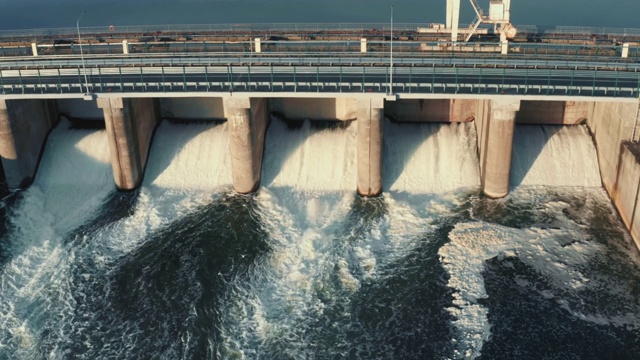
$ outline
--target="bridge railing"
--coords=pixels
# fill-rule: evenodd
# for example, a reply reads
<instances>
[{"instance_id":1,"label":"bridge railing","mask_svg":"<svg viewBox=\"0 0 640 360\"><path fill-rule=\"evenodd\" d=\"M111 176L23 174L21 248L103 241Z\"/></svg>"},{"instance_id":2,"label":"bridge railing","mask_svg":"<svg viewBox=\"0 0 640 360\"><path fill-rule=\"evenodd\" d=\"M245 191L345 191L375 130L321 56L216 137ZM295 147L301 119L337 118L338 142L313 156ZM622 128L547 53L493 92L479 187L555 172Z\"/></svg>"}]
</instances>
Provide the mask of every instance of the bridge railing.
<instances>
[{"instance_id":1,"label":"bridge railing","mask_svg":"<svg viewBox=\"0 0 640 360\"><path fill-rule=\"evenodd\" d=\"M264 54L297 53L297 56L307 56L312 53L339 53L366 56L373 54L383 55L389 53L391 43L387 41L368 41L366 53L361 53L361 42L344 40L342 41L261 41L261 54L256 53L255 42L251 41L229 42L186 41L178 42L136 42L128 44L128 50L131 55L146 54L197 54L201 56L223 56L228 53L243 53L247 56L256 56ZM439 56L511 58L524 57L535 59L548 58L586 57L601 61L621 57L623 45L526 43L509 43L508 56L501 55L499 43L470 43L452 47L450 43L438 42L393 41L394 53L404 56L418 57L431 56ZM66 44L38 44L37 48L39 56L80 55L80 48L78 44L68 43ZM123 55L123 47L121 43L90 43L82 45L84 55ZM0 59L10 57L28 57L33 55L31 46L2 46L0 50ZM640 45L634 44L629 47L628 61L640 60Z\"/></svg>"},{"instance_id":2,"label":"bridge railing","mask_svg":"<svg viewBox=\"0 0 640 360\"><path fill-rule=\"evenodd\" d=\"M120 67L87 68L86 72L82 68L26 69L0 70L0 93L14 95L32 95L85 94L87 86L90 91L99 93L202 92L226 93L239 92L266 93L383 93L418 94L433 93L456 94L508 94L582 96L636 97L640 94L640 73L599 70L525 68L509 67L500 68L468 66L394 67L393 83L390 83L390 66L373 66L353 65L349 66L305 65L245 65L164 66ZM87 82L83 82L86 73Z\"/></svg>"}]
</instances>

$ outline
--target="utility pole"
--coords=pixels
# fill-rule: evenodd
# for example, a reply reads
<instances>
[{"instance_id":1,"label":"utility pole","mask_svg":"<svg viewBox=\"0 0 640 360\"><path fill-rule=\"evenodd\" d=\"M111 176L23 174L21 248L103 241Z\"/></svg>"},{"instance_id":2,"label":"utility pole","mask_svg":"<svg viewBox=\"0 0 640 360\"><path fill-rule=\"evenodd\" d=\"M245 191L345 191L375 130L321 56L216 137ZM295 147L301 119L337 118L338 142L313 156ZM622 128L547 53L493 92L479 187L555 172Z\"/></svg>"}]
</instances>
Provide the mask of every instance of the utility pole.
<instances>
[{"instance_id":1,"label":"utility pole","mask_svg":"<svg viewBox=\"0 0 640 360\"><path fill-rule=\"evenodd\" d=\"M79 22L82 17L86 12L86 10L84 10L81 14L77 20L77 28L78 38L80 50L81 59L84 75L85 84L86 90L84 95L86 96L90 95L88 81L86 70L86 66L83 54L82 42L80 34L79 23Z\"/></svg>"},{"instance_id":2,"label":"utility pole","mask_svg":"<svg viewBox=\"0 0 640 360\"><path fill-rule=\"evenodd\" d=\"M389 88L388 95L393 95L393 10L394 6L392 4L391 6L391 20L390 41L390 73Z\"/></svg>"}]
</instances>

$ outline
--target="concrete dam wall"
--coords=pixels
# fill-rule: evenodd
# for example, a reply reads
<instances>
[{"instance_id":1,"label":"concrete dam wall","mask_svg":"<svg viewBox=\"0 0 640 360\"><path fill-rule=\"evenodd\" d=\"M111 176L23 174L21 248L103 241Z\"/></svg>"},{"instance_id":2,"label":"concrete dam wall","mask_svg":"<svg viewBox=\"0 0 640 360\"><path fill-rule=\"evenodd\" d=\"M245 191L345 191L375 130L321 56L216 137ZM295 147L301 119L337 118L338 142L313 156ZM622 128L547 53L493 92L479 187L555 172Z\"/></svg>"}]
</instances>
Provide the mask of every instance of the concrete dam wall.
<instances>
[{"instance_id":1,"label":"concrete dam wall","mask_svg":"<svg viewBox=\"0 0 640 360\"><path fill-rule=\"evenodd\" d=\"M155 129L163 118L187 121L226 121L233 187L237 193L249 193L257 190L260 184L265 145L265 135L273 113L289 121L318 120L334 122L355 122L356 170L353 187L361 196L376 196L390 189L392 182L386 181L383 169L393 169L395 165L384 164L385 141L403 141L402 128L412 123L473 124L473 133L468 127L460 128L466 136L472 136L477 145L472 151L476 153L480 187L489 198L505 197L513 186L536 184L544 181L527 176L525 172L540 166L554 167L541 162L554 163L562 146L571 146L588 157L595 143L599 179L618 209L623 220L639 244L638 206L640 166L635 145L630 142L638 111L637 103L580 101L526 100L511 96L471 99L387 99L377 96L347 98L255 98L231 96L227 97L133 98L103 97L90 101L79 99L37 100L3 100L0 104L0 154L8 188L26 187L35 175L39 158L44 148L47 135L56 124L59 117L105 121L115 187L121 190L133 190L141 184ZM564 139L582 136L586 131L559 131L560 127L586 124L594 141L572 142ZM548 172L568 171L572 174L582 174L577 170L570 172L572 159L559 163ZM449 144L445 141L430 148L445 152ZM554 125L558 128L524 128L532 125ZM553 156L544 154L544 147L554 147ZM393 122L392 129L384 129L387 121ZM588 182L588 186L599 186L598 180ZM442 130L434 127L426 133ZM535 135L547 140L534 140ZM446 165L455 169L457 164ZM457 161L448 157L447 162ZM557 185L562 185L561 177Z\"/></svg>"}]
</instances>

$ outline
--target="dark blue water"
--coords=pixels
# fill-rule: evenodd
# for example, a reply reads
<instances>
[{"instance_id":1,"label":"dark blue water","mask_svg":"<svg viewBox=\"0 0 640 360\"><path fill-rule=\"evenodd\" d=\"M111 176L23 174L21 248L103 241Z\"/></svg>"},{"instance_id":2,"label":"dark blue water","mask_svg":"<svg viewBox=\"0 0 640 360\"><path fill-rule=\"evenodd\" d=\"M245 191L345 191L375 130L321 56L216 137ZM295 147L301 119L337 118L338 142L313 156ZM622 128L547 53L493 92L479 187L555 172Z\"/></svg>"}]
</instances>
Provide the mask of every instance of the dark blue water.
<instances>
[{"instance_id":1,"label":"dark blue water","mask_svg":"<svg viewBox=\"0 0 640 360\"><path fill-rule=\"evenodd\" d=\"M220 24L237 23L354 22L358 23L389 22L390 5L395 4L395 22L400 23L444 23L446 0L342 0L219 0L140 0L136 1L114 0L46 0L0 0L0 29L40 28L51 27L75 27L77 18L84 9L88 12L82 19L81 26L135 25L146 24ZM562 0L540 0L536 1L514 0L512 4L512 20L513 24L612 27L640 27L637 16L640 11L640 3L635 0ZM462 10L461 23L470 23L473 19L473 11L468 0L462 0ZM489 0L479 0L479 5L488 11Z\"/></svg>"}]
</instances>

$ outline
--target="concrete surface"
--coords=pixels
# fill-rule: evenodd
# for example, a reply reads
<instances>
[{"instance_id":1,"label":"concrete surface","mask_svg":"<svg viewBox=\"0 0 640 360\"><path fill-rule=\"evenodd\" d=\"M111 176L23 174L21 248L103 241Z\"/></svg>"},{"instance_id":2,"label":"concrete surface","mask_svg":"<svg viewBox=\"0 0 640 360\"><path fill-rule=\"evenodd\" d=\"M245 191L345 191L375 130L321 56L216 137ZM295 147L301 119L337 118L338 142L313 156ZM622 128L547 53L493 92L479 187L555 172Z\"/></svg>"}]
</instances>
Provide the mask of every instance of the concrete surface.
<instances>
[{"instance_id":1,"label":"concrete surface","mask_svg":"<svg viewBox=\"0 0 640 360\"><path fill-rule=\"evenodd\" d=\"M153 99L135 98L98 98L98 106L103 109L111 156L111 160L116 187L120 190L132 190L138 187L142 181L152 137L158 121L157 110Z\"/></svg>"},{"instance_id":2,"label":"concrete surface","mask_svg":"<svg viewBox=\"0 0 640 360\"><path fill-rule=\"evenodd\" d=\"M536 124L559 125L573 125L580 124L586 121L589 115L589 111L593 104L592 102L578 101L537 101L522 100L520 110L517 115L516 120L517 124Z\"/></svg>"},{"instance_id":3,"label":"concrete surface","mask_svg":"<svg viewBox=\"0 0 640 360\"><path fill-rule=\"evenodd\" d=\"M269 100L271 110L281 114L288 119L299 120L309 119L314 120L339 120L343 121L356 119L356 100L349 98L315 98L309 97L307 98L273 98Z\"/></svg>"},{"instance_id":4,"label":"concrete surface","mask_svg":"<svg viewBox=\"0 0 640 360\"><path fill-rule=\"evenodd\" d=\"M516 114L520 108L520 101L506 97L490 101L478 106L478 114L482 114L480 120L476 123L478 135L478 143L480 151L480 163L481 183L485 194L492 198L500 198L506 196L509 191L509 183L512 153L512 148Z\"/></svg>"},{"instance_id":5,"label":"concrete surface","mask_svg":"<svg viewBox=\"0 0 640 360\"><path fill-rule=\"evenodd\" d=\"M362 99L357 102L357 165L358 169L357 188L358 194L365 196L376 196L382 194L382 162L383 140L384 100L381 98Z\"/></svg>"},{"instance_id":6,"label":"concrete surface","mask_svg":"<svg viewBox=\"0 0 640 360\"><path fill-rule=\"evenodd\" d=\"M397 121L404 122L466 122L475 120L478 100L458 99L402 99L387 103L384 113Z\"/></svg>"},{"instance_id":7,"label":"concrete surface","mask_svg":"<svg viewBox=\"0 0 640 360\"><path fill-rule=\"evenodd\" d=\"M621 151L618 170L618 174L614 188L611 194L614 203L623 221L633 238L637 246L640 248L640 216L638 207L640 199L640 145L626 142L621 145ZM635 153L631 150L635 148Z\"/></svg>"},{"instance_id":8,"label":"concrete surface","mask_svg":"<svg viewBox=\"0 0 640 360\"><path fill-rule=\"evenodd\" d=\"M259 187L263 155L265 134L269 119L268 99L260 98L229 97L224 99L224 108L229 124L230 148L232 163L233 186L235 191L243 194L256 191Z\"/></svg>"},{"instance_id":9,"label":"concrete surface","mask_svg":"<svg viewBox=\"0 0 640 360\"><path fill-rule=\"evenodd\" d=\"M49 132L57 123L58 119L54 102L46 100L0 100L0 155L7 185L9 189L14 189L27 186L33 181L44 145Z\"/></svg>"},{"instance_id":10,"label":"concrete surface","mask_svg":"<svg viewBox=\"0 0 640 360\"><path fill-rule=\"evenodd\" d=\"M160 100L161 113L163 118L174 118L188 120L209 120L226 119L222 97L195 97L179 98L175 98L164 98Z\"/></svg>"}]
</instances>

